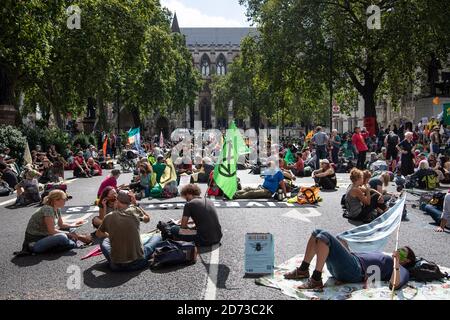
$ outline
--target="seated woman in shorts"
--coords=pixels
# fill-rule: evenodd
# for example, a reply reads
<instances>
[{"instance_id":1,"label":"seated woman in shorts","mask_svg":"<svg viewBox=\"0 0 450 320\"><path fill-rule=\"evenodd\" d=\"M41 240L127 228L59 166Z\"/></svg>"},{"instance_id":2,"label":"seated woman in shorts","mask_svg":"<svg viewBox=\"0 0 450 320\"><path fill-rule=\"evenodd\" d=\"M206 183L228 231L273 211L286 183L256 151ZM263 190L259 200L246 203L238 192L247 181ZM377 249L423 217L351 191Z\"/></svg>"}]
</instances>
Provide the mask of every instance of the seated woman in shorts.
<instances>
[{"instance_id":1,"label":"seated woman in shorts","mask_svg":"<svg viewBox=\"0 0 450 320\"><path fill-rule=\"evenodd\" d=\"M320 160L320 169L313 171L312 175L315 181L316 185L325 190L335 190L337 183L336 175L334 170L330 163L327 159L324 159Z\"/></svg>"}]
</instances>

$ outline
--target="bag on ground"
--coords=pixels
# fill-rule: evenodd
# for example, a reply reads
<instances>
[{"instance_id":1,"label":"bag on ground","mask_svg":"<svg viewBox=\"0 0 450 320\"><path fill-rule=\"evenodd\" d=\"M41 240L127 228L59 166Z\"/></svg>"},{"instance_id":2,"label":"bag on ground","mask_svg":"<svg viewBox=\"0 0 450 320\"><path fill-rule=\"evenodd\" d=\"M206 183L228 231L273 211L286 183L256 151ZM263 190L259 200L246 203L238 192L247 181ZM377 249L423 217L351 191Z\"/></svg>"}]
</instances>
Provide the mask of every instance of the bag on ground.
<instances>
[{"instance_id":1,"label":"bag on ground","mask_svg":"<svg viewBox=\"0 0 450 320\"><path fill-rule=\"evenodd\" d=\"M197 258L197 248L194 242L187 242L179 241L167 240L160 243L156 248L152 258L150 262L150 268L155 269L179 265L183 265L194 264Z\"/></svg>"},{"instance_id":2,"label":"bag on ground","mask_svg":"<svg viewBox=\"0 0 450 320\"><path fill-rule=\"evenodd\" d=\"M427 282L438 281L445 278L449 277L447 273L442 273L438 265L435 263L422 258L421 258L416 261L415 266L409 270L412 281L413 280L421 282Z\"/></svg>"}]
</instances>

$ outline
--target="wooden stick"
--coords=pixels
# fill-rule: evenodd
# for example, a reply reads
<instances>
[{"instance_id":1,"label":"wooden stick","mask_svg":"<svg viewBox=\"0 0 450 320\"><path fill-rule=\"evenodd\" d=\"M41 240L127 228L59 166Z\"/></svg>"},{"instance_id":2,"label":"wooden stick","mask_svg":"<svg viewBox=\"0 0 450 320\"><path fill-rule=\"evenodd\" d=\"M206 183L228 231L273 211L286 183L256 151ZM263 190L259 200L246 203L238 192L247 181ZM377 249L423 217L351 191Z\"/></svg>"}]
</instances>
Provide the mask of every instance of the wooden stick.
<instances>
[{"instance_id":1,"label":"wooden stick","mask_svg":"<svg viewBox=\"0 0 450 320\"><path fill-rule=\"evenodd\" d=\"M391 296L391 300L395 299L394 298L395 292L395 284L397 280L396 277L395 260L393 262L394 281L392 288ZM399 226L398 226L396 238L395 251L399 250L398 249L399 239L399 234L400 230L401 222L400 222Z\"/></svg>"}]
</instances>

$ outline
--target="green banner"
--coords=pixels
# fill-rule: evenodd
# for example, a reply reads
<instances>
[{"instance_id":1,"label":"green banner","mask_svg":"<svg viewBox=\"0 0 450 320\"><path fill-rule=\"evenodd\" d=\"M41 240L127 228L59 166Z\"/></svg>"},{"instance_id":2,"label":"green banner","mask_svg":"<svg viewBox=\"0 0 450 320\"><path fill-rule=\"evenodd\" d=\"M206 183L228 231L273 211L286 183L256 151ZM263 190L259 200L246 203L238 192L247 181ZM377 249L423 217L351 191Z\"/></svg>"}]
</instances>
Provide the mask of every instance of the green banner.
<instances>
[{"instance_id":1,"label":"green banner","mask_svg":"<svg viewBox=\"0 0 450 320\"><path fill-rule=\"evenodd\" d=\"M447 103L443 105L443 120L445 125L450 125L450 103Z\"/></svg>"},{"instance_id":2,"label":"green banner","mask_svg":"<svg viewBox=\"0 0 450 320\"><path fill-rule=\"evenodd\" d=\"M228 198L232 199L237 190L237 163L239 156L250 152L249 151L239 131L234 122L233 122L227 131L221 154L215 167L214 172L214 181Z\"/></svg>"}]
</instances>

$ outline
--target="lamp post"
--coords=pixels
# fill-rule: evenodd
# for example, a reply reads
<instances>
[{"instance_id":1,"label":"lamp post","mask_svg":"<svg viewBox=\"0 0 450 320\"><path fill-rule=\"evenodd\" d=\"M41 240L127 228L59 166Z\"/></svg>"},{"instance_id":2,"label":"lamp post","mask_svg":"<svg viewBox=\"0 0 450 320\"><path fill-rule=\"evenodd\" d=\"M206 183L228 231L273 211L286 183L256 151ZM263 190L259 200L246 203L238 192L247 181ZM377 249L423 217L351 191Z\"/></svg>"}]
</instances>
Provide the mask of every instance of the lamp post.
<instances>
[{"instance_id":1,"label":"lamp post","mask_svg":"<svg viewBox=\"0 0 450 320\"><path fill-rule=\"evenodd\" d=\"M327 41L327 44L329 48L329 77L330 75L329 84L329 88L330 100L329 105L330 119L330 133L333 129L333 69L334 39L330 37Z\"/></svg>"}]
</instances>

